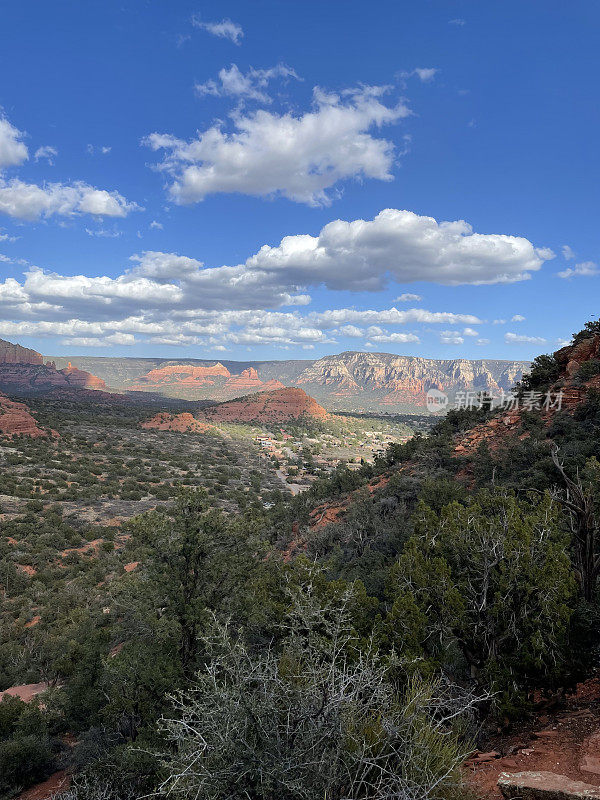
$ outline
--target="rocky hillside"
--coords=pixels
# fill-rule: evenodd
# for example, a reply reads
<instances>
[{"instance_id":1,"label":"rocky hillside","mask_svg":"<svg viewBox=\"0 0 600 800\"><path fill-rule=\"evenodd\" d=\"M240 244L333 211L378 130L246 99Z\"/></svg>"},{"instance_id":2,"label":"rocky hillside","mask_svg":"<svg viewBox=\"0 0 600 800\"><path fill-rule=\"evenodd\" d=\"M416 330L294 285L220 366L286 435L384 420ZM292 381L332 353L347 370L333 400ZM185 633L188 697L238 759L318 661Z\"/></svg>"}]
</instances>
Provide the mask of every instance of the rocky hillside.
<instances>
[{"instance_id":1,"label":"rocky hillside","mask_svg":"<svg viewBox=\"0 0 600 800\"><path fill-rule=\"evenodd\" d=\"M202 417L208 421L215 422L251 422L267 425L275 423L285 423L305 419L321 420L326 419L328 415L325 409L301 389L297 388L286 388L277 390L257 393L235 400L222 403L202 411Z\"/></svg>"},{"instance_id":2,"label":"rocky hillside","mask_svg":"<svg viewBox=\"0 0 600 800\"><path fill-rule=\"evenodd\" d=\"M260 391L269 391L286 386L299 386L330 410L380 411L397 412L406 411L421 412L425 406L425 394L432 387L452 394L458 391L483 390L493 393L508 391L531 365L525 361L478 360L459 359L438 360L382 353L368 353L349 351L315 360L256 361L243 362L229 361L140 359L85 357L77 359L81 367L104 379L108 386L118 391L141 390L191 400L203 399L221 401ZM55 359L58 366L67 362L63 359Z\"/></svg>"},{"instance_id":3,"label":"rocky hillside","mask_svg":"<svg viewBox=\"0 0 600 800\"><path fill-rule=\"evenodd\" d=\"M0 437L20 435L32 437L48 436L47 432L38 426L28 407L23 403L15 402L11 400L4 395L0 393Z\"/></svg>"},{"instance_id":4,"label":"rocky hillside","mask_svg":"<svg viewBox=\"0 0 600 800\"><path fill-rule=\"evenodd\" d=\"M8 394L13 394L25 396L33 394L43 393L57 389L106 389L104 381L98 377L70 365L64 369L58 371L52 363L37 365L25 363L6 363L0 365L0 390Z\"/></svg>"},{"instance_id":5,"label":"rocky hillside","mask_svg":"<svg viewBox=\"0 0 600 800\"><path fill-rule=\"evenodd\" d=\"M522 431L523 417L529 405L539 405L544 424L548 427L559 410L574 413L592 390L600 391L600 333L580 339L573 344L556 351L549 359L547 368L551 374L545 381L542 376L535 378L538 373L534 364L531 378L523 392L516 406L507 410L476 426L459 437L455 449L456 455L471 456L484 441L492 452L504 444L508 438L517 436L522 440L528 438L529 432Z\"/></svg>"}]
</instances>

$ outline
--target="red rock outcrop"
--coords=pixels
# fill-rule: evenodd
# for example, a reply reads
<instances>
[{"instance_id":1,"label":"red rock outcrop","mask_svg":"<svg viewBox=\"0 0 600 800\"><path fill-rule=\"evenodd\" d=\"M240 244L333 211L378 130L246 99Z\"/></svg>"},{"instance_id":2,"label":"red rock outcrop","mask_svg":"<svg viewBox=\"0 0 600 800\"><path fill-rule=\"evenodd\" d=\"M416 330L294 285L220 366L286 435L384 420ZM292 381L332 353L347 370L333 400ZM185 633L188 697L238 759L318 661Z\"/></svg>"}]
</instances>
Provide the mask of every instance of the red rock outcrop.
<instances>
[{"instance_id":1,"label":"red rock outcrop","mask_svg":"<svg viewBox=\"0 0 600 800\"><path fill-rule=\"evenodd\" d=\"M69 386L95 390L105 390L106 386L105 381L98 377L88 372L84 371L72 366L70 361L68 367L58 371L62 375L64 376Z\"/></svg>"},{"instance_id":2,"label":"red rock outcrop","mask_svg":"<svg viewBox=\"0 0 600 800\"><path fill-rule=\"evenodd\" d=\"M132 388L137 389L146 389L159 388L166 384L179 384L184 387L214 385L216 378L230 378L230 371L219 362L211 366L181 365L171 365L154 369L139 379L139 384Z\"/></svg>"},{"instance_id":3,"label":"red rock outcrop","mask_svg":"<svg viewBox=\"0 0 600 800\"><path fill-rule=\"evenodd\" d=\"M231 421L236 422L255 422L267 425L274 423L284 423L305 419L326 419L328 415L325 409L301 389L297 388L285 388L273 391L256 393L236 400L224 402L203 411L202 415L208 420L219 422Z\"/></svg>"},{"instance_id":4,"label":"red rock outcrop","mask_svg":"<svg viewBox=\"0 0 600 800\"><path fill-rule=\"evenodd\" d=\"M226 391L244 394L250 391L260 392L265 391L272 391L285 388L284 384L277 380L271 380L264 382L261 380L255 368L251 367L244 370L238 375L232 375L226 382L224 387Z\"/></svg>"},{"instance_id":5,"label":"red rock outcrop","mask_svg":"<svg viewBox=\"0 0 600 800\"><path fill-rule=\"evenodd\" d=\"M4 395L0 393L0 434L4 436L24 435L32 437L48 436L46 432L38 426L28 407L23 403L12 401Z\"/></svg>"},{"instance_id":6,"label":"red rock outcrop","mask_svg":"<svg viewBox=\"0 0 600 800\"><path fill-rule=\"evenodd\" d=\"M186 364L180 365L168 365L151 370L132 387L135 391L167 390L169 394L174 395L180 390L182 396L193 396L194 390L207 392L211 399L227 400L253 392L272 391L278 389L285 388L284 384L277 380L262 381L254 367L248 367L239 374L232 374L222 363L207 366Z\"/></svg>"},{"instance_id":7,"label":"red rock outcrop","mask_svg":"<svg viewBox=\"0 0 600 800\"><path fill-rule=\"evenodd\" d=\"M580 367L586 362L600 359L600 333L572 345L565 347L553 354L560 367L559 379L549 388L550 400L560 397L560 411L572 412L585 399L589 389L600 389L600 375L594 375L584 381L576 377ZM522 411L526 406L525 397L518 407L507 410L462 434L457 441L454 451L457 456L471 456L484 441L492 451L499 447L511 437L526 438L530 435L525 432L519 433L521 427ZM542 405L542 419L549 424L559 409L554 402L550 402L547 408L543 407L546 393L540 393L538 400Z\"/></svg>"},{"instance_id":8,"label":"red rock outcrop","mask_svg":"<svg viewBox=\"0 0 600 800\"><path fill-rule=\"evenodd\" d=\"M38 365L44 364L42 355L38 352L4 340L0 339L0 364L13 364L20 363Z\"/></svg>"},{"instance_id":9,"label":"red rock outcrop","mask_svg":"<svg viewBox=\"0 0 600 800\"><path fill-rule=\"evenodd\" d=\"M174 415L166 412L160 412L150 419L141 423L141 427L145 429L151 429L167 431L203 433L211 429L212 426L204 422L199 421L190 413L186 412Z\"/></svg>"},{"instance_id":10,"label":"red rock outcrop","mask_svg":"<svg viewBox=\"0 0 600 800\"><path fill-rule=\"evenodd\" d=\"M62 370L56 370L51 364L5 363L0 363L0 391L12 394L28 394L46 392L56 389L88 389L101 390L106 388L104 381L89 373L75 368L71 366Z\"/></svg>"},{"instance_id":11,"label":"red rock outcrop","mask_svg":"<svg viewBox=\"0 0 600 800\"><path fill-rule=\"evenodd\" d=\"M16 697L27 703L39 694L45 691L49 688L49 684L41 682L42 683L17 685L0 692L0 702L6 696Z\"/></svg>"}]
</instances>

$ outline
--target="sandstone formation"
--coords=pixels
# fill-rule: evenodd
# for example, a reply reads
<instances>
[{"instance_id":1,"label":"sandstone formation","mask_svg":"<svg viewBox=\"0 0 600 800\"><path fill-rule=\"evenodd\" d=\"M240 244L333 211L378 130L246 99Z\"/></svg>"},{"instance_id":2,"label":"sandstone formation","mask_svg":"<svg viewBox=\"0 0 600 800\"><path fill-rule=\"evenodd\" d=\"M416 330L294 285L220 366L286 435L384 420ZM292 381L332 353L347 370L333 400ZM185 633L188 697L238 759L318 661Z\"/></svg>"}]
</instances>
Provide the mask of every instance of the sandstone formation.
<instances>
[{"instance_id":1,"label":"sandstone formation","mask_svg":"<svg viewBox=\"0 0 600 800\"><path fill-rule=\"evenodd\" d=\"M69 386L88 389L99 390L105 390L106 386L105 381L90 373L72 366L70 361L67 367L57 372L64 376Z\"/></svg>"},{"instance_id":2,"label":"sandstone formation","mask_svg":"<svg viewBox=\"0 0 600 800\"><path fill-rule=\"evenodd\" d=\"M256 369L251 367L244 370L238 375L231 375L225 384L225 389L230 392L235 392L236 394L245 394L249 391L270 391L285 388L284 384L277 380L270 380L263 382L260 378Z\"/></svg>"},{"instance_id":3,"label":"sandstone formation","mask_svg":"<svg viewBox=\"0 0 600 800\"><path fill-rule=\"evenodd\" d=\"M495 393L509 390L528 367L528 362L480 361L461 359L445 361L380 353L345 352L338 355L327 356L315 362L302 371L295 382L299 385L305 386L310 393L320 399L324 393L334 397L351 399L367 405L402 405L425 406L425 395L429 389L438 389L452 395L458 391L480 390Z\"/></svg>"},{"instance_id":4,"label":"sandstone formation","mask_svg":"<svg viewBox=\"0 0 600 800\"><path fill-rule=\"evenodd\" d=\"M30 394L43 393L56 389L106 389L104 381L89 373L78 369L71 366L62 370L56 370L52 364L6 363L0 363L0 391L10 394L26 395Z\"/></svg>"},{"instance_id":5,"label":"sandstone formation","mask_svg":"<svg viewBox=\"0 0 600 800\"><path fill-rule=\"evenodd\" d=\"M4 395L0 393L0 435L5 436L24 435L32 437L46 436L47 434L43 429L39 428L36 421L30 412L29 408L23 403L12 401Z\"/></svg>"},{"instance_id":6,"label":"sandstone formation","mask_svg":"<svg viewBox=\"0 0 600 800\"><path fill-rule=\"evenodd\" d=\"M232 374L222 363L218 362L207 366L190 364L168 365L151 370L140 378L131 388L135 391L156 391L173 396L192 398L207 398L219 400L225 400L246 395L250 392L259 392L285 388L283 383L277 380L262 381L254 367L245 368L238 374Z\"/></svg>"},{"instance_id":7,"label":"sandstone formation","mask_svg":"<svg viewBox=\"0 0 600 800\"><path fill-rule=\"evenodd\" d=\"M13 364L20 363L37 365L41 365L44 363L42 355L35 351L7 341L0 339L0 364Z\"/></svg>"},{"instance_id":8,"label":"sandstone formation","mask_svg":"<svg viewBox=\"0 0 600 800\"><path fill-rule=\"evenodd\" d=\"M151 429L167 431L202 433L208 431L212 426L198 420L191 414L186 412L178 414L171 414L166 412L162 412L157 414L151 419L141 423L141 427L145 429Z\"/></svg>"},{"instance_id":9,"label":"sandstone formation","mask_svg":"<svg viewBox=\"0 0 600 800\"><path fill-rule=\"evenodd\" d=\"M318 420L327 418L328 414L323 407L301 389L297 388L286 388L273 391L256 393L236 400L232 400L204 410L202 414L207 420L218 422L255 422L266 425L274 423L284 423L304 419L311 419Z\"/></svg>"},{"instance_id":10,"label":"sandstone formation","mask_svg":"<svg viewBox=\"0 0 600 800\"><path fill-rule=\"evenodd\" d=\"M161 387L162 385L175 383L184 386L214 386L216 378L230 378L230 372L220 362L210 366L198 366L187 364L166 366L152 370L140 378L139 383L134 389L142 388L147 390Z\"/></svg>"},{"instance_id":11,"label":"sandstone formation","mask_svg":"<svg viewBox=\"0 0 600 800\"><path fill-rule=\"evenodd\" d=\"M103 377L108 385L118 390L148 391L191 400L204 399L224 401L256 391L269 391L286 386L299 386L331 410L399 411L421 411L425 405L425 394L432 387L453 395L458 391L486 391L496 394L503 390L507 393L531 365L525 361L478 360L459 359L438 360L384 353L368 353L348 351L314 360L254 361L250 362L189 360L183 363L153 359L87 357L77 359L80 367Z\"/></svg>"}]
</instances>

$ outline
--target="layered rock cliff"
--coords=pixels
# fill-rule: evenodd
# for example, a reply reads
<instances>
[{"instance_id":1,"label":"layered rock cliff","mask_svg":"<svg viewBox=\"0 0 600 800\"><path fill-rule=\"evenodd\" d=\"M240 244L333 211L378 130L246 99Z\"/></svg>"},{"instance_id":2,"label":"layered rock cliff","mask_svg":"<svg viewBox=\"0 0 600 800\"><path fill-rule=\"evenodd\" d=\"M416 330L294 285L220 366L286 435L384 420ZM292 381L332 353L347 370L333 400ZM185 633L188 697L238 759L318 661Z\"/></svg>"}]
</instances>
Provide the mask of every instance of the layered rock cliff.
<instances>
[{"instance_id":1,"label":"layered rock cliff","mask_svg":"<svg viewBox=\"0 0 600 800\"><path fill-rule=\"evenodd\" d=\"M36 351L31 349L25 348L19 345L0 339L0 364L12 364L19 363L37 365L42 365L44 362L42 355Z\"/></svg>"},{"instance_id":2,"label":"layered rock cliff","mask_svg":"<svg viewBox=\"0 0 600 800\"><path fill-rule=\"evenodd\" d=\"M262 381L255 367L247 367L238 374L232 373L222 363L218 362L207 366L190 364L168 365L151 370L140 378L131 388L135 391L157 391L172 396L193 399L203 398L219 400L226 400L245 395L251 392L271 391L276 389L285 388L283 383L277 380Z\"/></svg>"},{"instance_id":3,"label":"layered rock cliff","mask_svg":"<svg viewBox=\"0 0 600 800\"><path fill-rule=\"evenodd\" d=\"M78 369L69 362L65 368L58 370L54 361L44 362L43 356L38 352L4 340L0 340L0 390L9 394L16 394L23 395L60 389L69 388L102 390L107 388L104 380L86 371Z\"/></svg>"},{"instance_id":4,"label":"layered rock cliff","mask_svg":"<svg viewBox=\"0 0 600 800\"><path fill-rule=\"evenodd\" d=\"M495 360L473 360L461 359L443 361L381 353L344 352L338 355L328 356L318 360L301 372L296 382L320 400L325 397L354 399L358 404L390 406L402 405L425 406L425 395L429 389L438 389L452 395L458 391L479 390L495 393L509 390L529 366L529 362L507 362ZM333 408L343 405L333 399Z\"/></svg>"},{"instance_id":5,"label":"layered rock cliff","mask_svg":"<svg viewBox=\"0 0 600 800\"><path fill-rule=\"evenodd\" d=\"M285 386L299 386L331 410L402 411L420 411L424 408L426 392L433 387L453 395L458 391L481 390L493 393L508 392L531 365L526 361L477 360L459 359L439 360L382 353L368 353L349 351L315 360L254 361L250 362L188 360L184 363L154 359L117 359L90 357L77 360L80 366L105 379L108 385L118 390L143 390L191 400L205 399L223 401L255 391L268 391Z\"/></svg>"},{"instance_id":6,"label":"layered rock cliff","mask_svg":"<svg viewBox=\"0 0 600 800\"><path fill-rule=\"evenodd\" d=\"M104 381L89 373L73 367L57 370L52 364L4 363L0 366L0 390L8 394L24 395L41 393L57 389L106 389Z\"/></svg>"}]
</instances>

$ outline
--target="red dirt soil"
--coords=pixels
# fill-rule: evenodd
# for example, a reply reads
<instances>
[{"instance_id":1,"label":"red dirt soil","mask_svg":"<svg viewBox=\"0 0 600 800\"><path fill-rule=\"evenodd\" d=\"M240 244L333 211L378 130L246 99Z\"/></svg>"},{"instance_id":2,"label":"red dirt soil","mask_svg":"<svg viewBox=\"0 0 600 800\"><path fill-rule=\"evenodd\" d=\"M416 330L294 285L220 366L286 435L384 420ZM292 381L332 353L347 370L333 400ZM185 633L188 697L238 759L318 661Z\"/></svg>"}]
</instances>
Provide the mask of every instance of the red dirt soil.
<instances>
[{"instance_id":1,"label":"red dirt soil","mask_svg":"<svg viewBox=\"0 0 600 800\"><path fill-rule=\"evenodd\" d=\"M15 800L47 800L59 795L68 789L71 781L71 777L65 769L55 773L44 781L32 787L18 796Z\"/></svg>"},{"instance_id":2,"label":"red dirt soil","mask_svg":"<svg viewBox=\"0 0 600 800\"><path fill-rule=\"evenodd\" d=\"M577 690L560 707L540 712L533 723L509 734L492 737L486 744L489 760L478 762L476 758L467 761L464 775L478 797L495 800L502 797L496 783L501 772L544 771L566 776L572 779L600 787L600 679L592 678L577 686ZM500 757L493 757L494 751Z\"/></svg>"},{"instance_id":3,"label":"red dirt soil","mask_svg":"<svg viewBox=\"0 0 600 800\"><path fill-rule=\"evenodd\" d=\"M1 692L0 693L0 701L6 696L10 696L17 697L24 702L29 702L40 693L48 689L48 683L43 683L29 684L25 684L11 687Z\"/></svg>"}]
</instances>

